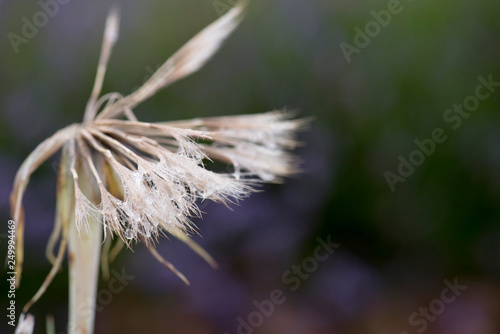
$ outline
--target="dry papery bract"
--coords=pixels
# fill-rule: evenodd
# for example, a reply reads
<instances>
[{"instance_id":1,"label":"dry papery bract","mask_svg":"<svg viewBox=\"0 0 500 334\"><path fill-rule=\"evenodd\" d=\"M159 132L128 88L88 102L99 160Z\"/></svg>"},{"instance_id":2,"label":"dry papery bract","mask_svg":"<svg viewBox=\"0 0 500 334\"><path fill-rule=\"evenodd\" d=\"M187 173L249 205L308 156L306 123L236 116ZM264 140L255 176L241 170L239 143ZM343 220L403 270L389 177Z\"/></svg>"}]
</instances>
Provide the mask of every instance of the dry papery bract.
<instances>
[{"instance_id":1,"label":"dry papery bract","mask_svg":"<svg viewBox=\"0 0 500 334\"><path fill-rule=\"evenodd\" d=\"M99 97L112 46L117 39L119 15L115 9L108 18L94 87L85 111L84 121L61 130L40 144L26 159L17 173L11 198L12 215L17 225L17 284L19 284L23 260L23 242L24 220L22 199L31 174L53 154L62 149L58 186L58 215L47 253L50 261L55 264L40 290L24 311L41 295L57 271L63 257L70 228L74 224L80 234L90 232L89 222L100 221L103 227L105 243L102 248L103 274L107 275L107 261L113 259L124 244L131 246L132 241L143 241L157 259L188 282L170 263L162 258L153 247L161 234L174 236L184 242L214 266L214 260L187 235L196 231L191 219L202 215L198 203L207 200L228 204L236 202L252 192L260 182L281 182L282 178L297 172L297 159L286 151L296 147L295 133L307 125L308 120L294 118L295 114L284 110L248 115L202 118L169 122L153 123L139 122L132 109L163 88L199 69L211 57L242 19L246 2L242 2L199 33L163 64L145 84L128 96L113 92ZM225 172L215 172L208 169L216 160L229 166ZM54 256L53 249L59 240L59 252ZM64 191L70 195L63 198Z\"/></svg>"}]
</instances>

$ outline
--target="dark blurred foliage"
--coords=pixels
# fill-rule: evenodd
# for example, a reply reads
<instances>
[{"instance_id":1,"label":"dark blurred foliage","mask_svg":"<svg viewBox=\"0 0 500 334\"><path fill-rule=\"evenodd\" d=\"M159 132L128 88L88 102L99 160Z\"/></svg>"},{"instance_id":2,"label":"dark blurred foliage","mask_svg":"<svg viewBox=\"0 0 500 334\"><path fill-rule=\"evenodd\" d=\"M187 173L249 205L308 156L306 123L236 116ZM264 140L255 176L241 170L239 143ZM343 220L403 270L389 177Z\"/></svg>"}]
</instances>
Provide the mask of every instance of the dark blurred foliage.
<instances>
[{"instance_id":1,"label":"dark blurred foliage","mask_svg":"<svg viewBox=\"0 0 500 334\"><path fill-rule=\"evenodd\" d=\"M305 145L297 150L305 172L281 185L270 185L231 209L212 204L202 206L207 215L197 223L202 237L194 236L221 265L214 271L179 241L162 240L157 249L184 272L192 284L188 288L150 256L141 244L122 253L111 267L136 277L97 314L96 333L237 333L238 317L246 319L257 309L253 302L268 299L274 289L284 290L286 298L254 333L416 333L420 328L409 323L409 317L441 296L445 279L467 285L467 289L426 325L425 333L500 333L500 301L500 87L453 131L443 119L445 111L474 93L480 75L500 81L500 2L487 0L401 1L403 10L348 63L339 46L342 41L354 45L355 29L375 20L369 11L387 9L387 1L289 0L253 1L244 22L219 52L200 72L173 85L137 108L138 118L153 121L260 112L283 107L299 110L301 116L314 116L311 130L300 135ZM0 1L0 105L1 195L0 208L3 257L9 212L8 199L16 169L37 144L60 128L81 120L94 77L104 23L111 1L69 1L16 53L6 35L10 32L21 34L23 16L29 20L42 9L36 1ZM131 92L182 44L219 15L212 0L180 1L117 1L122 12L121 34L112 56L104 91ZM43 254L53 224L56 156L35 172L26 195L26 258L24 276L16 297L18 312L38 288L51 267ZM33 309L37 322L36 333L44 332L45 315L54 314L58 333L63 333L67 315L67 265ZM417 147L414 141L429 138L435 128L443 128L448 137L412 174L392 192L383 174L387 171L397 173L400 155L406 159ZM282 275L314 254L318 238L329 238L342 245L292 292ZM7 289L3 275L0 294L4 310ZM0 324L1 333L12 331L4 317ZM107 282L101 281L100 288L105 290Z\"/></svg>"}]
</instances>

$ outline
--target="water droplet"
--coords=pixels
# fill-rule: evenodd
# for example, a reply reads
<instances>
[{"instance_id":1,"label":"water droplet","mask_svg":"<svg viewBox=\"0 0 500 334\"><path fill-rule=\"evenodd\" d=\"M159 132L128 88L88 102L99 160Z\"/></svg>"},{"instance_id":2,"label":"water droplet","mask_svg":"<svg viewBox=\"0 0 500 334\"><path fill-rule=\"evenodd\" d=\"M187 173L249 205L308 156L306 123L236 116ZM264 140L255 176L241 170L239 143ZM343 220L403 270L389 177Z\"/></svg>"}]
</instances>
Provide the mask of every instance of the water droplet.
<instances>
[{"instance_id":1,"label":"water droplet","mask_svg":"<svg viewBox=\"0 0 500 334\"><path fill-rule=\"evenodd\" d=\"M257 173L260 178L264 181L271 181L275 179L275 175L274 174L262 171L260 171Z\"/></svg>"},{"instance_id":2,"label":"water droplet","mask_svg":"<svg viewBox=\"0 0 500 334\"><path fill-rule=\"evenodd\" d=\"M267 143L266 141L266 145L269 149L273 150L277 150L279 147L279 146L274 138L273 139L268 141Z\"/></svg>"},{"instance_id":3,"label":"water droplet","mask_svg":"<svg viewBox=\"0 0 500 334\"><path fill-rule=\"evenodd\" d=\"M128 228L125 232L125 235L126 239L130 239L129 240L134 238L135 236L135 234L133 230L129 229Z\"/></svg>"},{"instance_id":4,"label":"water droplet","mask_svg":"<svg viewBox=\"0 0 500 334\"><path fill-rule=\"evenodd\" d=\"M234 167L234 170L233 175L236 180L240 180L241 176L241 169L238 163L233 163Z\"/></svg>"},{"instance_id":5,"label":"water droplet","mask_svg":"<svg viewBox=\"0 0 500 334\"><path fill-rule=\"evenodd\" d=\"M209 186L204 192L203 190L202 194L201 194L203 198L207 198L214 194L217 190L217 187L215 186Z\"/></svg>"}]
</instances>

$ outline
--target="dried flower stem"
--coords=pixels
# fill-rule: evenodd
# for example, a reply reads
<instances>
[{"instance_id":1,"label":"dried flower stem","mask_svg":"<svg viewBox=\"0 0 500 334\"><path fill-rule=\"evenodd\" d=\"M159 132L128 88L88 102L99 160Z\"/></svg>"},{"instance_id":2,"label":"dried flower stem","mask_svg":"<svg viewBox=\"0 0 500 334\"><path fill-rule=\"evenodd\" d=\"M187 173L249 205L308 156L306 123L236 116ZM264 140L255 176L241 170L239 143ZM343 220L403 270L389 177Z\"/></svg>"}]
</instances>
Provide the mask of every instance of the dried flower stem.
<instances>
[{"instance_id":1,"label":"dried flower stem","mask_svg":"<svg viewBox=\"0 0 500 334\"><path fill-rule=\"evenodd\" d=\"M95 312L96 298L102 237L102 222L96 219L90 218L88 227L89 231L78 231L73 220L69 233L69 277L70 281L69 298L69 323L68 334L84 334L93 333Z\"/></svg>"},{"instance_id":2,"label":"dried flower stem","mask_svg":"<svg viewBox=\"0 0 500 334\"><path fill-rule=\"evenodd\" d=\"M75 222L74 206L73 205L72 219L69 229L69 250L68 254L69 262L69 279L70 283L69 294L69 317L68 334L86 334L93 333L100 257L103 229L100 215L90 215L87 217L85 229L79 229L79 227ZM96 188L95 183L88 179L89 175L88 171L82 171L73 175L67 175L68 184L78 183L81 190L90 201L95 203L99 203L99 190ZM73 158L71 170L76 172L75 161ZM74 151L70 153L74 157ZM67 187L71 189L73 192L73 187Z\"/></svg>"},{"instance_id":3,"label":"dried flower stem","mask_svg":"<svg viewBox=\"0 0 500 334\"><path fill-rule=\"evenodd\" d=\"M16 283L20 282L23 259L23 242L24 220L22 199L31 174L54 153L62 148L62 152L57 191L56 221L47 246L46 254L53 266L39 290L23 309L24 313L40 298L60 268L67 248L69 261L70 296L68 334L89 334L93 332L101 248L103 277L109 277L108 261L112 261L123 246L142 241L156 259L189 285L187 278L157 252L154 246L160 235L171 235L184 242L215 268L215 260L189 237L189 233L197 231L191 219L202 215L198 202L209 200L227 205L245 197L255 190L254 185L263 182L281 182L282 178L298 172L296 159L286 151L299 145L294 136L308 121L293 119L294 114L286 111L276 111L259 114L209 118L159 123L140 122L133 113L133 108L163 88L195 72L207 62L242 19L248 1L242 0L238 5L199 33L163 64L143 86L127 96L112 92L99 97L112 47L117 38L119 18L117 11L113 10L107 20L95 83L85 111L83 123L68 126L43 142L28 156L16 175L11 196L11 209L17 232ZM215 160L221 161L235 168L233 172L217 173L205 168L205 164ZM32 330L33 317L22 316L18 328ZM114 248L111 239L114 235L118 237ZM59 247L56 255L53 248Z\"/></svg>"}]
</instances>

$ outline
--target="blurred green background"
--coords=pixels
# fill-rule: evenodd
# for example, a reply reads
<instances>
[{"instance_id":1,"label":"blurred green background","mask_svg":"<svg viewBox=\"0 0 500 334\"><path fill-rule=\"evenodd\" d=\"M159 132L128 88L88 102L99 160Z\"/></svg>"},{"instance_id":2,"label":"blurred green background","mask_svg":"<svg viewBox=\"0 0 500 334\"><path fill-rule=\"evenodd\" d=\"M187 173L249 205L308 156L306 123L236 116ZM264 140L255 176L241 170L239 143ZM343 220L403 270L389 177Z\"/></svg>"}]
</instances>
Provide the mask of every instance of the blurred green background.
<instances>
[{"instance_id":1,"label":"blurred green background","mask_svg":"<svg viewBox=\"0 0 500 334\"><path fill-rule=\"evenodd\" d=\"M193 286L185 287L150 256L141 244L122 253L112 267L136 278L97 312L96 333L238 333L238 317L247 320L256 309L254 302L268 299L274 289L286 290L286 301L253 329L253 333L500 333L500 87L492 86L492 90L455 130L444 118L450 108L474 95L481 76L500 83L500 1L401 1L385 27L376 22L374 14L396 4L386 1L288 0L252 1L244 22L204 69L164 90L137 108L136 115L142 120L157 121L260 112L285 107L315 118L310 129L299 137L305 144L295 152L303 159L303 173L281 185L268 186L231 210L211 204L204 206L205 218L197 223L202 237L195 237L221 264L215 272L180 243L163 239L158 249L190 278ZM60 7L26 42L13 47L11 33L23 37L23 18L31 22L48 1L0 1L0 130L1 248L0 256L6 252L6 234L9 216L8 199L16 169L39 142L70 123L80 122L93 83L105 18L113 2L121 8L121 31L108 70L103 92L129 93L146 80L161 63L187 40L220 15L219 10L235 2L227 0L165 1L71 1ZM38 288L51 267L42 254L53 223L55 186L54 157L34 175L26 196L26 260L22 285L15 298L18 312ZM58 333L64 333L67 314L67 265L32 310L37 319L36 333L43 333L45 315L54 314ZM282 275L314 254L319 237L342 245L292 292ZM397 175L401 157L407 161L418 147L414 141L427 139L439 127L446 133L446 141L435 144L434 152L392 189L386 179L387 171ZM452 303L439 303L446 280L468 286ZM365 31L368 23L369 43L346 58L341 46L345 42L356 48L357 30ZM2 278L0 300L7 306L7 286ZM0 324L0 332L13 332L4 317ZM432 316L411 316L430 306ZM101 281L100 288L105 289L108 282Z\"/></svg>"}]
</instances>

